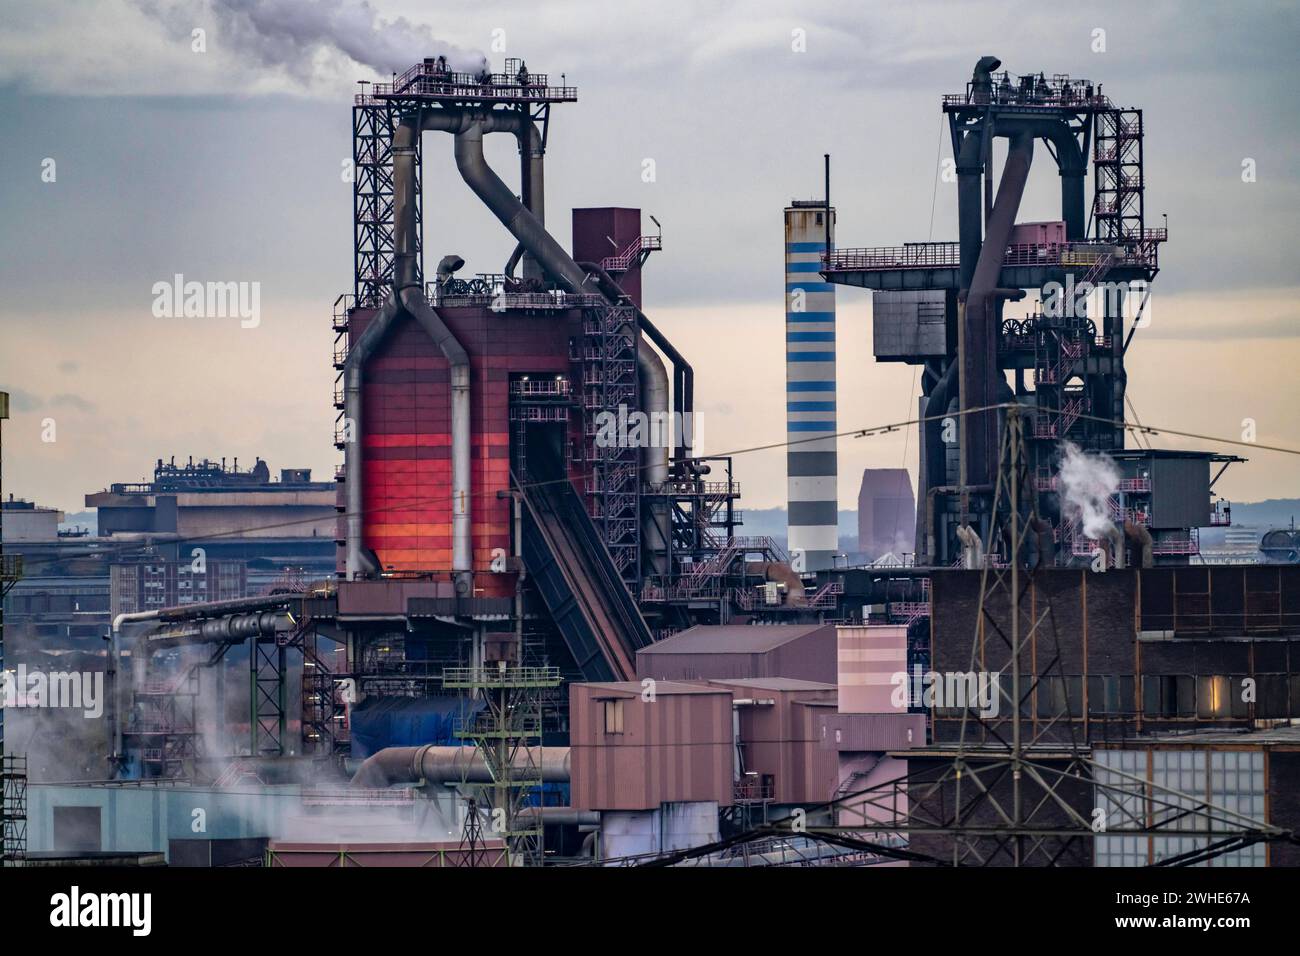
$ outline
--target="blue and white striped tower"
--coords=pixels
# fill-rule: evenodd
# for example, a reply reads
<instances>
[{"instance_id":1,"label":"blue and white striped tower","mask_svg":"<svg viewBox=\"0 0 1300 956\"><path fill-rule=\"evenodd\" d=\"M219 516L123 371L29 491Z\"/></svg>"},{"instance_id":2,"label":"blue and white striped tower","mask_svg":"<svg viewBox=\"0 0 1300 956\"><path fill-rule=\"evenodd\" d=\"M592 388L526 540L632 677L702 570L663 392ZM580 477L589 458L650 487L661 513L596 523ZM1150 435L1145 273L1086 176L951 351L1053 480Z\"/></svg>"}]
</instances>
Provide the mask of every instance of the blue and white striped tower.
<instances>
[{"instance_id":1,"label":"blue and white striped tower","mask_svg":"<svg viewBox=\"0 0 1300 956\"><path fill-rule=\"evenodd\" d=\"M795 200L785 211L787 440L792 443L787 450L788 513L788 545L797 570L812 571L833 567L834 555L838 553L836 420L835 287L820 276L821 258L826 249L825 202ZM835 211L830 209L830 235L833 248Z\"/></svg>"}]
</instances>

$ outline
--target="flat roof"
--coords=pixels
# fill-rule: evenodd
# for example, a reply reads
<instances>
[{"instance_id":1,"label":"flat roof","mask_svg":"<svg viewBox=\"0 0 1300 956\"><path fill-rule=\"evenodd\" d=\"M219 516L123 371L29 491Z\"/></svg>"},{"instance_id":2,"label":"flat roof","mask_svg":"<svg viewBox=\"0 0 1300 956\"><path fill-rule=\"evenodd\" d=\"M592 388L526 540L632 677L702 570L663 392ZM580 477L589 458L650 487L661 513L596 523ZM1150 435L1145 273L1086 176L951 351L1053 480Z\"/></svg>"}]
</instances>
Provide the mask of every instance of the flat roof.
<instances>
[{"instance_id":1,"label":"flat roof","mask_svg":"<svg viewBox=\"0 0 1300 956\"><path fill-rule=\"evenodd\" d=\"M837 691L837 685L821 682L794 678L778 677L766 678L737 678L733 679L721 678L710 679L710 683L731 686L768 690L790 691L823 690Z\"/></svg>"},{"instance_id":2,"label":"flat roof","mask_svg":"<svg viewBox=\"0 0 1300 956\"><path fill-rule=\"evenodd\" d=\"M819 623L782 625L696 625L639 650L637 655L662 653L677 654L760 653L769 651L821 629L834 626Z\"/></svg>"},{"instance_id":3,"label":"flat roof","mask_svg":"<svg viewBox=\"0 0 1300 956\"><path fill-rule=\"evenodd\" d=\"M668 695L709 694L729 693L725 688L712 686L701 682L667 681L655 680L653 686L655 696ZM645 689L641 681L621 681L617 682L575 682L575 686L580 686L619 695L640 696Z\"/></svg>"},{"instance_id":4,"label":"flat roof","mask_svg":"<svg viewBox=\"0 0 1300 956\"><path fill-rule=\"evenodd\" d=\"M1136 448L1113 450L1106 452L1111 458L1119 460L1134 460L1146 458L1181 458L1202 459L1220 462L1245 462L1249 459L1225 453L1210 451L1157 448L1144 449ZM1152 428L1151 432L1159 432L1157 428Z\"/></svg>"},{"instance_id":5,"label":"flat roof","mask_svg":"<svg viewBox=\"0 0 1300 956\"><path fill-rule=\"evenodd\" d=\"M1241 730L1221 729L1210 729L1188 732L1171 731L1129 738L1116 746L1094 745L1098 749L1140 749L1150 746L1164 747L1173 746L1214 746L1237 745L1248 747L1280 745L1289 746L1300 746L1300 725L1292 724L1272 728Z\"/></svg>"}]
</instances>

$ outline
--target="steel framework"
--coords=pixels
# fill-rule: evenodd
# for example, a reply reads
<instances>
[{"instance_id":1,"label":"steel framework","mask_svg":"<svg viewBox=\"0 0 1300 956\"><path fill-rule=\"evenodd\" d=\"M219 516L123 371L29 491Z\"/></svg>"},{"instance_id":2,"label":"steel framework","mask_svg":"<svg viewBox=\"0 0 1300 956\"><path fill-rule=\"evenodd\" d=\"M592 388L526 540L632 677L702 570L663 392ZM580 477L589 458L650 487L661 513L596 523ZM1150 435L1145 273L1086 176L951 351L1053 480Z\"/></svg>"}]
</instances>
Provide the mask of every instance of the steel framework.
<instances>
[{"instance_id":1,"label":"steel framework","mask_svg":"<svg viewBox=\"0 0 1300 956\"><path fill-rule=\"evenodd\" d=\"M0 506L0 866L17 862L25 858L27 837L26 810L26 788L27 780L25 755L5 753L4 710L9 691L4 663L4 599L23 574L22 555L5 555L3 548L3 508ZM3 462L3 421L8 418L9 393L0 391L0 470ZM0 490L3 486L2 469L0 471Z\"/></svg>"},{"instance_id":2,"label":"steel framework","mask_svg":"<svg viewBox=\"0 0 1300 956\"><path fill-rule=\"evenodd\" d=\"M572 344L576 353L569 357L581 367L582 436L572 452L577 466L585 474L588 509L624 582L634 594L641 581L640 450L634 443L621 440L622 428L611 442L603 421L626 423L628 413L638 408L637 363L637 337L629 332L637 327L636 309L629 305L596 305L583 310L583 336Z\"/></svg>"},{"instance_id":3,"label":"steel framework","mask_svg":"<svg viewBox=\"0 0 1300 956\"><path fill-rule=\"evenodd\" d=\"M387 297L393 281L393 192L392 137L400 121L400 114L389 100L359 97L353 108L353 222L354 246L354 296L357 306L378 308ZM422 192L420 181L422 168L420 140L417 136L414 143L416 187L414 194L416 254L421 276L423 272L422 243Z\"/></svg>"},{"instance_id":4,"label":"steel framework","mask_svg":"<svg viewBox=\"0 0 1300 956\"><path fill-rule=\"evenodd\" d=\"M999 706L986 713L977 702L965 702L957 740L900 753L912 766L895 779L859 790L734 837L726 845L783 834L809 836L886 857L938 865L1051 865L1091 863L1091 841L1098 837L1176 837L1204 841L1198 848L1166 859L1159 865L1190 865L1261 842L1298 840L1295 834L1209 801L1099 763L1076 738L1068 698L1057 690L1064 685L1061 645L1049 594L1041 606L1027 600L1038 569L1023 560L1037 510L1020 406L1006 405L994 499L994 519L984 541L985 561L970 654L970 670L990 669ZM674 864L715 852L721 844L655 859L653 865ZM817 814L828 810L837 815L833 825L804 825ZM1060 705L1039 710L1039 720L1028 719L1031 702L1045 700Z\"/></svg>"},{"instance_id":5,"label":"steel framework","mask_svg":"<svg viewBox=\"0 0 1300 956\"><path fill-rule=\"evenodd\" d=\"M489 770L492 782L484 787L492 816L492 833L506 841L507 865L539 866L543 858L543 830L540 813L526 816L524 808L540 802L542 775L539 760L541 742L543 693L560 685L560 670L555 667L514 666L502 661L496 666L446 668L443 673L443 688L466 692L466 707L453 730L459 738L473 742ZM483 702L482 709L473 713L467 704L475 697ZM468 828L479 824L467 819L467 837L476 847L477 839ZM473 802L469 809L470 818L477 818L477 804ZM468 792L474 785L462 780L462 787Z\"/></svg>"}]
</instances>

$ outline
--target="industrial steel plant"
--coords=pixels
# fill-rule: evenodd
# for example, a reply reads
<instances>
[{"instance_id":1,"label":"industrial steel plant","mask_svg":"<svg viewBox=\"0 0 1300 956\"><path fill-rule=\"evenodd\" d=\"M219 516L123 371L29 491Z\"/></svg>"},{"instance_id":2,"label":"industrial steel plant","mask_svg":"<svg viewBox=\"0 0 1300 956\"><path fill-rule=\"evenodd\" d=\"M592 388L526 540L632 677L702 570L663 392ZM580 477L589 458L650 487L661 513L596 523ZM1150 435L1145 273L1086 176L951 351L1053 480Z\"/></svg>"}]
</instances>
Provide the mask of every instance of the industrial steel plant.
<instances>
[{"instance_id":1,"label":"industrial steel plant","mask_svg":"<svg viewBox=\"0 0 1300 956\"><path fill-rule=\"evenodd\" d=\"M5 867L113 864L562 868L1300 866L1300 562L1293 525L1228 549L1233 506L1218 493L1225 470L1265 469L1275 453L1189 423L1137 421L1127 356L1143 335L1161 267L1179 256L1179 237L1147 203L1148 183L1172 174L1147 145L1176 119L1143 111L1143 83L1062 74L1040 49L969 49L970 72L931 78L954 186L957 235L864 248L843 239L872 233L871 216L837 195L856 163L808 136L788 142L820 187L769 211L770 235L739 237L784 278L785 431L769 435L786 464L785 533L747 532L742 493L752 450L702 430L694 360L646 292L674 232L634 206L547 207L547 165L576 163L565 128L601 119L577 110L577 82L512 54L471 70L439 49L332 106L351 121L351 273L320 305L317 352L328 363L326 321L333 331L334 394L278 394L335 436L334 480L305 469L157 457L152 481L116 483L85 497L99 527L72 531L56 510L10 496L0 510L3 829ZM841 492L858 493L841 442L906 431L917 467L866 469L854 537L839 516ZM441 198L462 183L510 239L507 261L471 261ZM849 418L845 400L891 362L912 366L907 420ZM1026 221L1021 205L1033 169L1059 178L1059 201L1042 221ZM837 342L868 331L875 364L837 363ZM499 140L512 145L513 169L489 161ZM5 438L21 410L0 392Z\"/></svg>"}]
</instances>

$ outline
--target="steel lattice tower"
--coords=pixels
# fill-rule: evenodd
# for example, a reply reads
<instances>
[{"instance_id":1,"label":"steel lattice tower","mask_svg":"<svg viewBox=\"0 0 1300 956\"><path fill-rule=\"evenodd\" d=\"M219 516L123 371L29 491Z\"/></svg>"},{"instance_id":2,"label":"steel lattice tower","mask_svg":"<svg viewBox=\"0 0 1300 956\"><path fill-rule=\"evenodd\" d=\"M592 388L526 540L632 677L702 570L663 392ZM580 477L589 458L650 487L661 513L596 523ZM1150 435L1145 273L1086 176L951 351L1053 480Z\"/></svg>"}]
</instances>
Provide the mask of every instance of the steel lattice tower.
<instances>
[{"instance_id":1,"label":"steel lattice tower","mask_svg":"<svg viewBox=\"0 0 1300 956\"><path fill-rule=\"evenodd\" d=\"M542 779L541 755L543 691L559 686L561 679L558 667L512 666L503 661L484 666L447 668L443 673L443 687L468 692L483 703L483 709L472 717L461 717L455 732L459 738L473 742L487 767L492 782L485 786L493 821L492 832L506 842L507 865L541 866L543 854L543 826L540 812L527 818L522 811L536 800L539 807ZM471 804L470 813L477 814L477 806Z\"/></svg>"}]
</instances>

